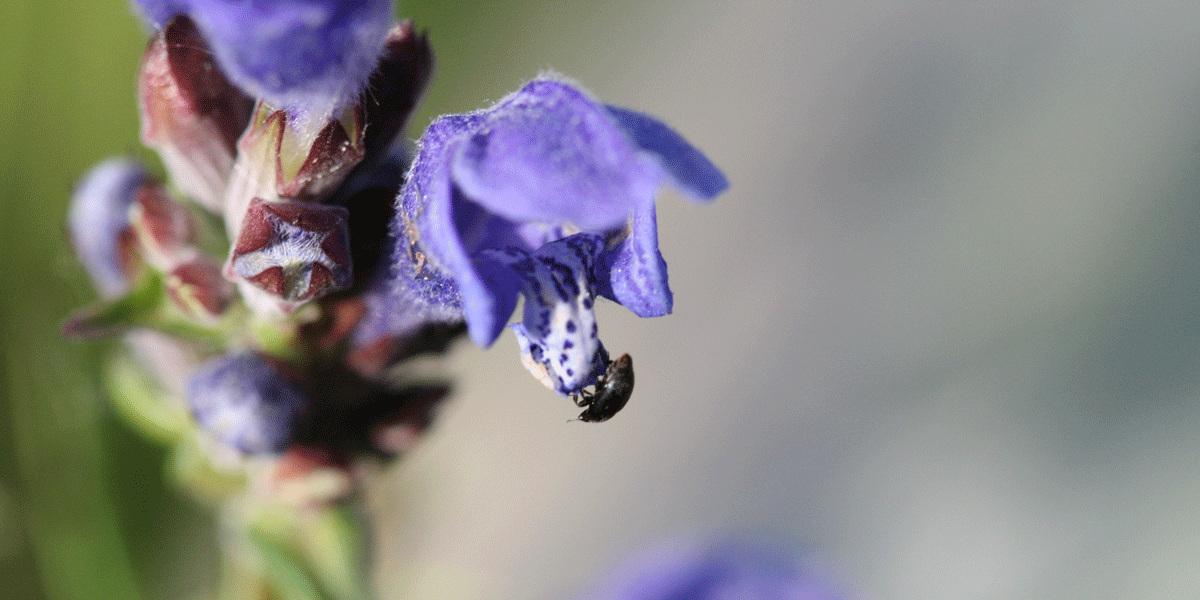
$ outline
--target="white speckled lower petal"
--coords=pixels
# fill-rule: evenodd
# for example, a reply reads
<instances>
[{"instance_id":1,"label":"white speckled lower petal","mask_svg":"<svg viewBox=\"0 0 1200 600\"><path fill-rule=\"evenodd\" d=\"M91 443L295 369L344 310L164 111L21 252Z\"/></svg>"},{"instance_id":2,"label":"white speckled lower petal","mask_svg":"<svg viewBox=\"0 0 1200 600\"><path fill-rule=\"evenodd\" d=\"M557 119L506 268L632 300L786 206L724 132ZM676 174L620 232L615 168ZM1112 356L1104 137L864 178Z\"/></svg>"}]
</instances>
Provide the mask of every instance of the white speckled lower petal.
<instances>
[{"instance_id":1,"label":"white speckled lower petal","mask_svg":"<svg viewBox=\"0 0 1200 600\"><path fill-rule=\"evenodd\" d=\"M482 259L503 263L522 280L521 291L525 298L523 322L511 325L518 338L526 366L540 381L563 395L575 393L581 388L592 383L607 363L607 356L600 341L593 308L596 292L591 271L604 241L596 235L576 234L544 245L532 254L513 248L502 251L488 250L479 253Z\"/></svg>"}]
</instances>

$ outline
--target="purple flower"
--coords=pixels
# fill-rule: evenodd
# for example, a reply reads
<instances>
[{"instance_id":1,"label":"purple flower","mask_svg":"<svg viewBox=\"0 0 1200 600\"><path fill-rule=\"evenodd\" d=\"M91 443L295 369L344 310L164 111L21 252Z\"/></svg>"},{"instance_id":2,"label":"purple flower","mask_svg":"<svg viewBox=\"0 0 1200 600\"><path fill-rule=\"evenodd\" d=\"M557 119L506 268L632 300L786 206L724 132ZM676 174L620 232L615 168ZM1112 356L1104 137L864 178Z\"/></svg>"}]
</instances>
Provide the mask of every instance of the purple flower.
<instances>
[{"instance_id":1,"label":"purple flower","mask_svg":"<svg viewBox=\"0 0 1200 600\"><path fill-rule=\"evenodd\" d=\"M425 322L465 320L472 340L488 347L504 329L521 294L525 299L523 320L513 326L531 371L560 394L570 394L592 383L608 362L592 312L596 294L615 300L643 318L668 314L673 306L664 261L658 249L653 197L665 182L695 201L708 201L728 187L724 176L704 156L670 128L646 115L600 104L572 84L541 77L487 110L439 118L427 130L399 198L393 230L397 237L389 279L369 301L373 312L364 326L366 338L403 333Z\"/></svg>"},{"instance_id":2,"label":"purple flower","mask_svg":"<svg viewBox=\"0 0 1200 600\"><path fill-rule=\"evenodd\" d=\"M295 116L312 111L317 122L326 118L333 109L348 105L355 100L378 62L392 18L392 0L367 0L336 2L323 0L136 0L144 16L156 28L162 29L176 15L185 14L191 17L211 47L223 72L236 85L254 97L265 99L276 107L286 109Z\"/></svg>"},{"instance_id":3,"label":"purple flower","mask_svg":"<svg viewBox=\"0 0 1200 600\"><path fill-rule=\"evenodd\" d=\"M201 365L192 376L187 389L188 400L197 423L221 442L248 454L274 453L282 451L294 437L300 417L307 404L305 393L278 369L275 363L255 352L219 356Z\"/></svg>"},{"instance_id":4,"label":"purple flower","mask_svg":"<svg viewBox=\"0 0 1200 600\"><path fill-rule=\"evenodd\" d=\"M579 600L835 600L843 597L788 553L773 547L740 540L727 539L715 541L677 540L659 545L623 566L604 583Z\"/></svg>"},{"instance_id":5,"label":"purple flower","mask_svg":"<svg viewBox=\"0 0 1200 600\"><path fill-rule=\"evenodd\" d=\"M113 298L128 292L134 255L132 233L130 229L130 210L144 187L150 184L150 177L141 165L129 159L113 158L98 164L77 184L72 197L68 217L68 229L75 252L102 297Z\"/></svg>"}]
</instances>

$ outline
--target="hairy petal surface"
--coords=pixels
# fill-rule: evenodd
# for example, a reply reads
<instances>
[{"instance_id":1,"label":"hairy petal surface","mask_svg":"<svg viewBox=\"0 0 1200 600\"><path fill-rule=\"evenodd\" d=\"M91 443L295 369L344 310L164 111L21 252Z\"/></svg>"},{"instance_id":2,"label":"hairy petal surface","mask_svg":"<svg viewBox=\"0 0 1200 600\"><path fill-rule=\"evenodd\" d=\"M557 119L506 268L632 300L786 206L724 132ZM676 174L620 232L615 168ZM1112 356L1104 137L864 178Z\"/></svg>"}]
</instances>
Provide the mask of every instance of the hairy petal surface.
<instances>
[{"instance_id":1,"label":"hairy petal surface","mask_svg":"<svg viewBox=\"0 0 1200 600\"><path fill-rule=\"evenodd\" d=\"M473 117L469 115L453 115L440 118L431 124L419 143L416 159L396 200L396 211L390 229L392 243L388 264L365 295L367 312L353 337L359 346L373 344L382 338L404 336L430 323L462 323L463 317L464 289L478 289L482 286L457 238L449 199L450 185L446 162L438 160L461 132L470 128Z\"/></svg>"},{"instance_id":2,"label":"hairy petal surface","mask_svg":"<svg viewBox=\"0 0 1200 600\"><path fill-rule=\"evenodd\" d=\"M656 214L653 204L634 211L628 227L628 236L601 257L596 274L600 294L621 304L642 318L663 316L670 313L673 307L673 295L668 286L667 265L658 248Z\"/></svg>"},{"instance_id":3,"label":"hairy petal surface","mask_svg":"<svg viewBox=\"0 0 1200 600\"><path fill-rule=\"evenodd\" d=\"M673 186L687 197L696 201L710 201L729 187L727 179L703 154L667 125L647 115L615 106L605 106L607 110L641 149L658 160L661 167L672 180Z\"/></svg>"},{"instance_id":4,"label":"hairy petal surface","mask_svg":"<svg viewBox=\"0 0 1200 600\"><path fill-rule=\"evenodd\" d=\"M603 107L576 88L555 80L535 80L483 113L480 124L463 141L452 158L452 178L464 195L492 212L515 222L535 221L568 222L585 231L601 231L620 226L633 209L652 200L662 176L644 157Z\"/></svg>"},{"instance_id":5,"label":"hairy petal surface","mask_svg":"<svg viewBox=\"0 0 1200 600\"><path fill-rule=\"evenodd\" d=\"M311 111L315 121L323 120L336 108L347 106L355 100L378 62L392 18L391 0L364 0L341 2L325 0L136 0L147 21L161 30L176 14L186 14L193 19L211 47L222 69L232 82L254 97L262 98L300 118Z\"/></svg>"}]
</instances>

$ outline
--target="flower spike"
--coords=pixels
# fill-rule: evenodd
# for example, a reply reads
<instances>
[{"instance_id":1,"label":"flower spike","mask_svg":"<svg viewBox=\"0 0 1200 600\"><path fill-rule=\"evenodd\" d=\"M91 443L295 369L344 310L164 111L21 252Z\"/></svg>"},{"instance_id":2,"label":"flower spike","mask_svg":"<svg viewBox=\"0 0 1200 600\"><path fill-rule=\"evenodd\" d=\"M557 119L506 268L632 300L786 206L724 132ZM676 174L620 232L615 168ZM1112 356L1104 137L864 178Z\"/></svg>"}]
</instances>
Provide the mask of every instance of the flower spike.
<instances>
[{"instance_id":1,"label":"flower spike","mask_svg":"<svg viewBox=\"0 0 1200 600\"><path fill-rule=\"evenodd\" d=\"M655 196L666 185L695 202L708 202L729 187L723 173L673 129L645 114L600 103L579 87L554 76L539 77L488 109L436 119L414 147L400 139L433 71L430 40L409 22L392 23L392 0L134 0L153 32L141 62L137 83L142 142L159 154L168 176L161 182L132 160L110 160L90 172L74 192L68 221L73 245L102 298L65 319L63 332L77 338L120 335L133 356L117 359L107 373L114 403L135 428L173 446L173 474L200 497L226 503L222 523L237 554L227 596L364 598L372 596L363 566L365 530L357 520L364 484L378 463L406 454L431 426L452 386L429 376L423 357L443 354L465 334L484 347L511 328L527 370L557 394L573 397L582 422L603 423L625 408L634 391L633 362L628 353L611 360L594 311L599 297L614 300L643 318L672 311L666 264L658 248ZM597 600L758 597L812 599L788 567L730 547L695 552Z\"/></svg>"},{"instance_id":2,"label":"flower spike","mask_svg":"<svg viewBox=\"0 0 1200 600\"><path fill-rule=\"evenodd\" d=\"M464 333L485 347L512 328L524 364L544 385L586 407L582 421L604 421L622 408L632 394L632 364L627 355L612 361L601 338L594 305L603 296L646 318L673 310L665 262L658 248L655 196L666 185L697 203L711 200L729 186L726 178L704 155L664 123L641 113L600 103L576 85L549 75L534 80L488 109L436 119L414 147L397 142L433 71L430 41L408 22L392 23L390 0L135 0L155 31L143 57L137 85L143 141L164 159L170 188L130 161L106 162L83 180L73 199L69 224L75 248L104 298L68 319L63 329L74 336L163 334L187 344L192 353L173 380L194 372L188 396L198 422L221 442L254 454L310 447L346 468L365 453L383 457L405 449L427 427L447 386L406 386L395 367L422 354L439 354ZM175 189L209 211L195 211L171 195ZM197 369L201 355L214 358Z\"/></svg>"}]
</instances>

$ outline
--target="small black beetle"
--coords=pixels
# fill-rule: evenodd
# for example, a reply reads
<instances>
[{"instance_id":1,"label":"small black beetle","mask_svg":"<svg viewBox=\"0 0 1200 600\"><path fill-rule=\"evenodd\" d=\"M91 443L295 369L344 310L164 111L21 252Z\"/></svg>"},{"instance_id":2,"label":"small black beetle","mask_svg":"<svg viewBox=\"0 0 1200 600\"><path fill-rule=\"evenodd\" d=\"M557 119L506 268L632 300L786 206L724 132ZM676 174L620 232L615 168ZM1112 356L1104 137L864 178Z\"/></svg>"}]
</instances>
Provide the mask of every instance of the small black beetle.
<instances>
[{"instance_id":1,"label":"small black beetle","mask_svg":"<svg viewBox=\"0 0 1200 600\"><path fill-rule=\"evenodd\" d=\"M578 419L585 422L602 422L611 418L625 406L632 395L634 383L634 373L630 354L625 354L610 362L604 375L597 379L594 392L582 391L575 399L576 405L587 408L579 415Z\"/></svg>"}]
</instances>

